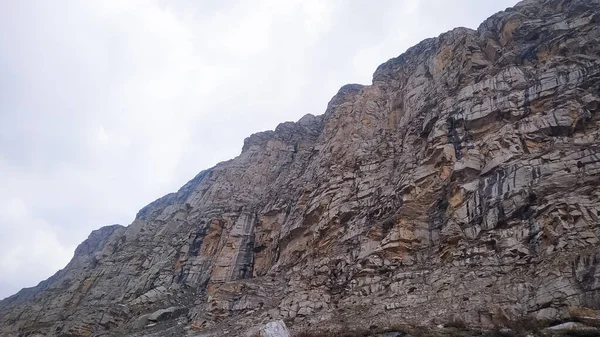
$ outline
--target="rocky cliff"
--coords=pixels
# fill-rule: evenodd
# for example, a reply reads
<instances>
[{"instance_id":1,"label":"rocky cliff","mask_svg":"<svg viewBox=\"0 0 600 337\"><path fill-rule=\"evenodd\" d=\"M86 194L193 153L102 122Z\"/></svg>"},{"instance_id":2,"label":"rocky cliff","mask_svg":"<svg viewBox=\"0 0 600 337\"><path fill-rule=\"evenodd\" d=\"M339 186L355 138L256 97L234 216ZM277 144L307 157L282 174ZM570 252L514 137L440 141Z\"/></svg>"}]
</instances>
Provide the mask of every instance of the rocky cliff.
<instances>
[{"instance_id":1,"label":"rocky cliff","mask_svg":"<svg viewBox=\"0 0 600 337\"><path fill-rule=\"evenodd\" d=\"M131 226L109 226L93 232L78 248L72 261L50 279L0 302L0 336L195 335L237 335L260 323L282 318L292 329L372 327L396 324L431 325L457 323L480 327L504 326L524 318L553 323L576 320L591 324L600 322L600 113L600 0L527 0L486 20L477 30L459 28L422 42L377 68L371 85L346 85L335 95L322 116L309 116L248 137L239 156L200 173L177 192L159 199L142 209Z\"/></svg>"}]
</instances>

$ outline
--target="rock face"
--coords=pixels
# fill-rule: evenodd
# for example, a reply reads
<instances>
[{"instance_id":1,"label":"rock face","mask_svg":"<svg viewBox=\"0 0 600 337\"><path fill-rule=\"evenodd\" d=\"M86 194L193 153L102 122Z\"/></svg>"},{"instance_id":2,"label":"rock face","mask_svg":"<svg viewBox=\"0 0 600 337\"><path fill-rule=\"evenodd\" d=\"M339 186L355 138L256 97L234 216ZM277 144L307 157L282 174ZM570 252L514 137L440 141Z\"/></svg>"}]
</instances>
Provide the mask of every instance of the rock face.
<instances>
[{"instance_id":1,"label":"rock face","mask_svg":"<svg viewBox=\"0 0 600 337\"><path fill-rule=\"evenodd\" d=\"M600 296L600 0L527 0L488 19L476 30L459 28L422 42L376 69L371 86L346 85L335 95L322 116L309 116L248 137L239 156L202 172L179 190L144 207L129 227L111 226L95 231L78 248L70 264L48 280L0 302L0 336L183 335L239 335L246 327L281 319L294 330L312 327L350 327L401 323L426 325L443 324L459 320L467 325L489 327L528 317L551 322L599 320Z\"/></svg>"}]
</instances>

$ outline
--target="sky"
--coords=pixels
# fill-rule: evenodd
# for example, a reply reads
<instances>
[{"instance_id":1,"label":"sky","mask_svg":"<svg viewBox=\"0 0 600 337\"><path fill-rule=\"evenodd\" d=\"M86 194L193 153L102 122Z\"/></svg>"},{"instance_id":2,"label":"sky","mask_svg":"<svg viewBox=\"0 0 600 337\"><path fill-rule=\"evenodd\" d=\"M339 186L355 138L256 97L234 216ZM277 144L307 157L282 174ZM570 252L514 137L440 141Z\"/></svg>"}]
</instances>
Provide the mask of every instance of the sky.
<instances>
[{"instance_id":1,"label":"sky","mask_svg":"<svg viewBox=\"0 0 600 337\"><path fill-rule=\"evenodd\" d=\"M68 264L76 247L94 229L115 223L129 225L140 208L165 194L175 191L200 171L239 154L245 137L253 133L274 128L283 121L294 121L308 113L323 114L329 99L346 83L370 84L375 67L422 40L459 26L475 28L488 16L515 4L516 0L483 1L479 0L254 0L250 1L190 0L52 0L0 1L0 299L13 294L21 288L34 286Z\"/></svg>"}]
</instances>

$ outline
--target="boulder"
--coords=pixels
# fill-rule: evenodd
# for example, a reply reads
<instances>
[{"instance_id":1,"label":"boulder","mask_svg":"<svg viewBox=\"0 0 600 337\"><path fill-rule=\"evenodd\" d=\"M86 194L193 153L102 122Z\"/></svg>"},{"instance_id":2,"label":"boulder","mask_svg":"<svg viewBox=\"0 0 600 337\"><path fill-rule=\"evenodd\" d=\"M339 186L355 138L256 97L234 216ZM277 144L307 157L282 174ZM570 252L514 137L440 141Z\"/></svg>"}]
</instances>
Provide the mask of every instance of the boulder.
<instances>
[{"instance_id":1,"label":"boulder","mask_svg":"<svg viewBox=\"0 0 600 337\"><path fill-rule=\"evenodd\" d=\"M275 321L267 323L260 332L260 337L291 337L291 335L285 324L282 320L277 320L279 321Z\"/></svg>"}]
</instances>

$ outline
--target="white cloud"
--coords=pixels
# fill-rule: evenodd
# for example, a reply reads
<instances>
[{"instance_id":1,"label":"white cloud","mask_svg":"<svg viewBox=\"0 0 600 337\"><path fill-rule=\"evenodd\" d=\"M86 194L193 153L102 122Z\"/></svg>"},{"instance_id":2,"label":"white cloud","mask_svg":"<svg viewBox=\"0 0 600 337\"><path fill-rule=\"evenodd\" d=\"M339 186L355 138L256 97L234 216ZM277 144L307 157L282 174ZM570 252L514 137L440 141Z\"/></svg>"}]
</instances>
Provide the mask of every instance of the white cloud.
<instances>
[{"instance_id":1,"label":"white cloud","mask_svg":"<svg viewBox=\"0 0 600 337\"><path fill-rule=\"evenodd\" d=\"M0 1L0 138L0 271L0 298L18 287L33 285L67 263L75 246L95 228L114 223L129 224L139 208L164 194L176 190L199 171L238 154L244 138L251 133L276 127L277 123L300 118L304 113L322 114L328 101L341 85L352 82L369 83L375 67L419 41L459 25L474 26L489 15L517 1L509 0L490 2L472 0L350 1L291 0L225 1L160 0L61 0L40 2Z\"/></svg>"},{"instance_id":2,"label":"white cloud","mask_svg":"<svg viewBox=\"0 0 600 337\"><path fill-rule=\"evenodd\" d=\"M0 251L0 269L3 275L0 284L0 298L4 297L9 295L20 287L27 286L33 286L42 279L50 276L66 265L72 256L75 246L65 245L59 242L55 230L45 221L32 215L23 201L18 197L12 197L8 199L0 199L0 231L3 235L0 241L2 247Z\"/></svg>"}]
</instances>

